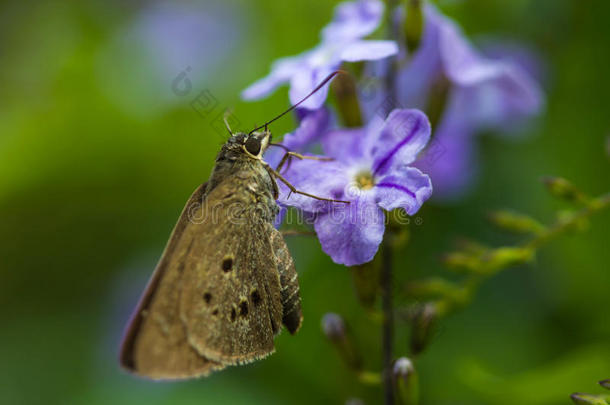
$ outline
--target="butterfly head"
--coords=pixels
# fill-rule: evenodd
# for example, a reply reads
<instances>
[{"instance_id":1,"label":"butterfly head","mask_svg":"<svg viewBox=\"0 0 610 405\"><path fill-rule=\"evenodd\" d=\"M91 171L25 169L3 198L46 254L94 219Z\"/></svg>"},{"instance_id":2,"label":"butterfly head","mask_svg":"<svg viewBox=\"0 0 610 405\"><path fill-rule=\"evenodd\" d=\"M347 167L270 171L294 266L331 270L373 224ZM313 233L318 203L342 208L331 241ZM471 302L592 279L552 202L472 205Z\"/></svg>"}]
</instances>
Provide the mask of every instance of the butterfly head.
<instances>
[{"instance_id":1,"label":"butterfly head","mask_svg":"<svg viewBox=\"0 0 610 405\"><path fill-rule=\"evenodd\" d=\"M268 147L272 136L270 130L264 130L262 131L257 131L246 134L245 138L244 138L242 147L246 154L252 158L261 159L263 154Z\"/></svg>"},{"instance_id":2,"label":"butterfly head","mask_svg":"<svg viewBox=\"0 0 610 405\"><path fill-rule=\"evenodd\" d=\"M245 155L249 158L260 160L268 147L272 137L270 130L262 130L249 133L240 132L233 134L225 146L227 154L236 157Z\"/></svg>"}]
</instances>

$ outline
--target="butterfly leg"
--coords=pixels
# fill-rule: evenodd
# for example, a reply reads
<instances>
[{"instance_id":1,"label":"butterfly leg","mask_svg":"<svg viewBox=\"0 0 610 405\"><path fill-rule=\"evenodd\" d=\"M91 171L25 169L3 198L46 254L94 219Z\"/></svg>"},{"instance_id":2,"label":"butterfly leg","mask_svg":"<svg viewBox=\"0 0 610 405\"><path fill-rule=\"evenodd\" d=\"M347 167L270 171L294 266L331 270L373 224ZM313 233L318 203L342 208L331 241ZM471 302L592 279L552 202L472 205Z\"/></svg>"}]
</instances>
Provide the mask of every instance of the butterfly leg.
<instances>
[{"instance_id":1,"label":"butterfly leg","mask_svg":"<svg viewBox=\"0 0 610 405\"><path fill-rule=\"evenodd\" d=\"M302 231L290 229L286 230L281 230L280 232L283 237L292 236L316 236L316 233L312 231Z\"/></svg>"},{"instance_id":2,"label":"butterfly leg","mask_svg":"<svg viewBox=\"0 0 610 405\"><path fill-rule=\"evenodd\" d=\"M335 159L328 157L323 157L303 155L296 152L291 151L287 151L284 155L277 168L276 169L279 173L284 165L288 160L288 168L290 165L291 159L294 157L300 159L312 160L321 161L332 161Z\"/></svg>"},{"instance_id":3,"label":"butterfly leg","mask_svg":"<svg viewBox=\"0 0 610 405\"><path fill-rule=\"evenodd\" d=\"M337 202L348 204L351 203L348 201L333 199L321 197L301 191L297 189L285 178L277 171L269 166L266 162L265 167L273 177L274 176L281 181L290 189L291 193L299 194L322 201Z\"/></svg>"}]
</instances>

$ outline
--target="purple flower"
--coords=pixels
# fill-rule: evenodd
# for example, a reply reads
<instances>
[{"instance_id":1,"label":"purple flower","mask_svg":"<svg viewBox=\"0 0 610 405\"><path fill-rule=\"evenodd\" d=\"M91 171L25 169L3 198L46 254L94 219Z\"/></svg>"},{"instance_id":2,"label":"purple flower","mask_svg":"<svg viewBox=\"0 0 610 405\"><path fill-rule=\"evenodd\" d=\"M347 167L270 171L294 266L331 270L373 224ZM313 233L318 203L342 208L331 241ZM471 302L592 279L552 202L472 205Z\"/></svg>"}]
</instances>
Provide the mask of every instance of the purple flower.
<instances>
[{"instance_id":1,"label":"purple flower","mask_svg":"<svg viewBox=\"0 0 610 405\"><path fill-rule=\"evenodd\" d=\"M335 159L331 161L294 160L289 170L285 171L285 177L298 189L323 197L349 201L350 204L322 201L296 194L290 194L287 188L280 184L280 204L296 207L314 216L314 227L323 249L337 263L350 266L368 262L374 257L382 240L385 228L384 210L389 211L400 207L413 216L433 191L429 177L410 165L415 161L417 155L426 145L430 137L430 125L426 116L418 110L397 109L392 112L384 122L380 119L374 119L365 128L334 130L324 135L321 141L324 154Z\"/></svg>"},{"instance_id":2,"label":"purple flower","mask_svg":"<svg viewBox=\"0 0 610 405\"><path fill-rule=\"evenodd\" d=\"M289 96L291 103L295 104L302 99L326 77L332 72L338 69L343 62L353 62L367 60L378 60L398 53L398 47L394 41L380 40L363 40L364 37L372 33L378 26L382 18L384 6L380 0L358 0L351 2L345 2L338 5L332 22L323 29L320 44L314 48L297 56L282 58L273 63L270 74L256 82L242 92L242 98L249 100L259 99L268 95L280 85L286 82L290 82ZM327 96L328 87L324 87L300 106L307 109L317 109L322 106Z\"/></svg>"},{"instance_id":3,"label":"purple flower","mask_svg":"<svg viewBox=\"0 0 610 405\"><path fill-rule=\"evenodd\" d=\"M465 192L476 170L474 169L475 147L473 136L484 129L498 129L505 132L540 112L544 103L544 97L538 84L527 72L518 65L509 61L487 58L474 49L454 22L442 15L430 4L425 9L426 24L420 47L412 56L406 68L400 72L397 83L398 105L421 108L425 110L441 97L446 97L444 110L434 130L434 140L432 144L437 146L433 157L426 152L418 165L429 173L435 185L435 197L453 198Z\"/></svg>"}]
</instances>

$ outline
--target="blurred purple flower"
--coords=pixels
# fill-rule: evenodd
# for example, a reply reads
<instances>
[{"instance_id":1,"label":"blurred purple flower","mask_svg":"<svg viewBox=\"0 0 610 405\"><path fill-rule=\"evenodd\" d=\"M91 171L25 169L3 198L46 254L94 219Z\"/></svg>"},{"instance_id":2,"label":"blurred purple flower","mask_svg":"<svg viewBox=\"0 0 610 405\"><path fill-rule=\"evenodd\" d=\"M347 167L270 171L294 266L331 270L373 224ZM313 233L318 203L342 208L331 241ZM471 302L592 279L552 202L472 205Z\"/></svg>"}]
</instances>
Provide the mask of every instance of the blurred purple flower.
<instances>
[{"instance_id":1,"label":"blurred purple flower","mask_svg":"<svg viewBox=\"0 0 610 405\"><path fill-rule=\"evenodd\" d=\"M392 112L384 122L380 119L374 119L365 128L333 130L324 135L321 141L324 154L336 160L330 161L294 160L284 176L297 188L324 197L349 201L351 204L331 203L296 194L290 194L288 189L280 184L280 203L286 206L293 206L315 216L314 227L324 251L337 263L350 266L368 262L374 257L382 240L385 228L384 210L403 209L410 215L414 215L433 192L429 177L410 165L415 161L417 155L426 145L430 137L430 125L426 116L418 110L397 109Z\"/></svg>"},{"instance_id":2,"label":"blurred purple flower","mask_svg":"<svg viewBox=\"0 0 610 405\"><path fill-rule=\"evenodd\" d=\"M358 1L340 3L336 8L333 21L323 29L320 44L314 48L299 55L279 59L273 63L270 74L256 82L242 92L242 98L249 100L259 99L266 96L272 92L280 85L286 82L290 82L289 96L291 103L295 104L302 99L326 77L332 72L338 69L343 62L351 62L382 59L397 53L398 47L394 41L382 40L363 40L364 37L372 33L378 26L382 18L384 6L380 0L356 0ZM318 109L325 102L328 92L328 87L324 87L300 106L307 109Z\"/></svg>"},{"instance_id":3,"label":"blurred purple flower","mask_svg":"<svg viewBox=\"0 0 610 405\"><path fill-rule=\"evenodd\" d=\"M504 132L517 127L527 119L539 113L544 103L544 96L537 82L521 66L506 60L486 58L474 49L454 22L441 14L429 4L425 9L425 29L419 49L414 53L405 69L401 70L397 81L398 105L421 108L432 114L428 107L438 103L438 98L445 98L444 109L434 130L434 143L442 150L442 154L436 153L432 156L425 152L417 167L425 168L435 183L435 198L455 198L466 191L476 170L474 169L475 147L473 135L484 129L498 129Z\"/></svg>"}]
</instances>

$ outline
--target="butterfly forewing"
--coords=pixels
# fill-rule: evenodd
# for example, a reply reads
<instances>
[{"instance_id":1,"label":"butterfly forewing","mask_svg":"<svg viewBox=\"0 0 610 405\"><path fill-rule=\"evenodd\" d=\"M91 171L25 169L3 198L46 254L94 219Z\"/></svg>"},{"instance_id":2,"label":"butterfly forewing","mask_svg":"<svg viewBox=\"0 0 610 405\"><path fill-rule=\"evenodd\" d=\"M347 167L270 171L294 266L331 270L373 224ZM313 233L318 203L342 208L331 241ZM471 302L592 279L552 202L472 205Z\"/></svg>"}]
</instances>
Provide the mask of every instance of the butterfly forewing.
<instances>
[{"instance_id":1,"label":"butterfly forewing","mask_svg":"<svg viewBox=\"0 0 610 405\"><path fill-rule=\"evenodd\" d=\"M186 228L184 237L194 240L193 252L186 261L180 304L180 315L186 328L189 342L201 355L218 362L229 364L248 362L265 356L273 352L273 337L279 330L282 320L281 288L278 268L271 244L265 203L256 201L251 191L257 184L247 172L229 178L211 191L202 207L203 226L210 231L203 234L194 227ZM207 246L216 246L214 250L206 249ZM246 227L249 231L244 233L242 227Z\"/></svg>"},{"instance_id":2,"label":"butterfly forewing","mask_svg":"<svg viewBox=\"0 0 610 405\"><path fill-rule=\"evenodd\" d=\"M129 327L121 349L121 364L127 369L137 374L155 379L177 379L205 375L224 366L202 356L188 343L186 331L179 317L179 299L183 284L184 268L192 247L189 241L183 237L193 225L189 220L189 208L201 202L206 185L204 184L193 193L176 225L159 263L139 303Z\"/></svg>"}]
</instances>

